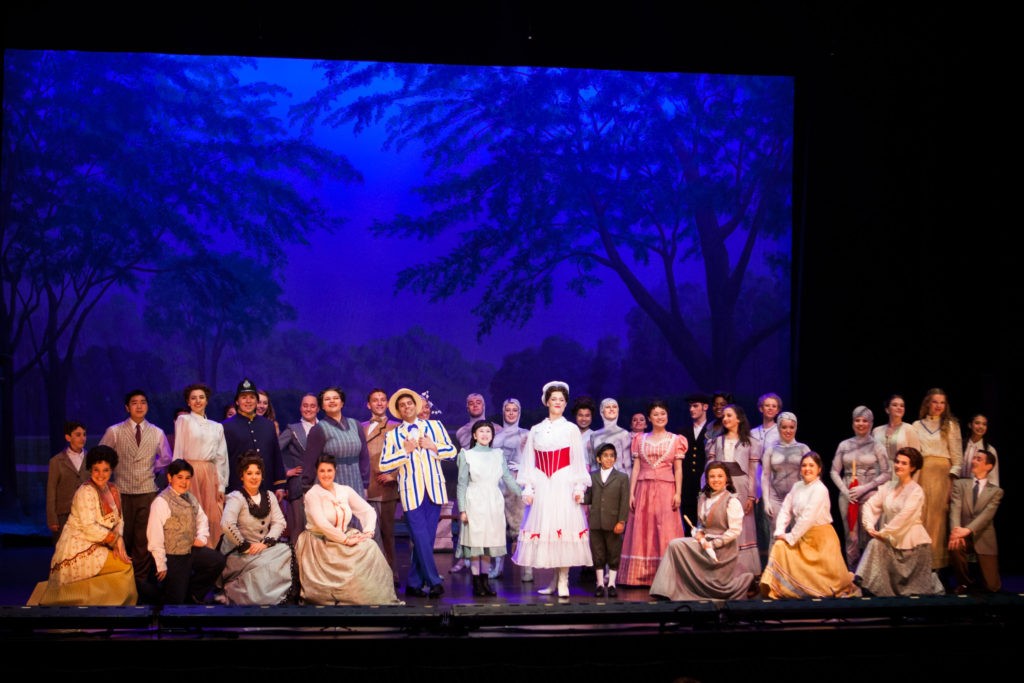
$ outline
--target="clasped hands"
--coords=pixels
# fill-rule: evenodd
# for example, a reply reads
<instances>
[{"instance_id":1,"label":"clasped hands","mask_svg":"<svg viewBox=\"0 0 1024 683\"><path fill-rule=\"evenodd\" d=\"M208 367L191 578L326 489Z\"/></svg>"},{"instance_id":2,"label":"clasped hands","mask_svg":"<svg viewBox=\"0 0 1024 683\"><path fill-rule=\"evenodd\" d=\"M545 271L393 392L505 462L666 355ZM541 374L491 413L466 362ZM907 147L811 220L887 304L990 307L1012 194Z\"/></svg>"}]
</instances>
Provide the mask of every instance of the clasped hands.
<instances>
[{"instance_id":1,"label":"clasped hands","mask_svg":"<svg viewBox=\"0 0 1024 683\"><path fill-rule=\"evenodd\" d=\"M424 436L418 437L406 437L403 444L405 451L410 454L419 448L435 451L435 453L438 449L437 445L428 437Z\"/></svg>"},{"instance_id":2,"label":"clasped hands","mask_svg":"<svg viewBox=\"0 0 1024 683\"><path fill-rule=\"evenodd\" d=\"M348 534L342 544L348 546L354 546L373 538L373 534L365 531L360 531L352 534Z\"/></svg>"},{"instance_id":3,"label":"clasped hands","mask_svg":"<svg viewBox=\"0 0 1024 683\"><path fill-rule=\"evenodd\" d=\"M971 529L964 527L956 527L950 531L950 537L948 545L948 550L966 550L966 539L971 533Z\"/></svg>"}]
</instances>

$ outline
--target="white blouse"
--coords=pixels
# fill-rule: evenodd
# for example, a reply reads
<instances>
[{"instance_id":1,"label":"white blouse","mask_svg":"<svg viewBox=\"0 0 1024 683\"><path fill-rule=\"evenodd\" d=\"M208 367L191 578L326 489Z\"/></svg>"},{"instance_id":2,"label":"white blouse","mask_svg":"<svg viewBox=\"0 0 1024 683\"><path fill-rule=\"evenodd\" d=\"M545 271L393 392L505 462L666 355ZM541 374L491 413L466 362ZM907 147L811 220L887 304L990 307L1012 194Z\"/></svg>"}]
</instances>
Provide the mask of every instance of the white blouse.
<instances>
[{"instance_id":1,"label":"white blouse","mask_svg":"<svg viewBox=\"0 0 1024 683\"><path fill-rule=\"evenodd\" d=\"M883 526L878 530L886 541L894 548L907 549L930 544L931 539L922 523L925 498L924 489L912 480L900 487L898 480L881 487L876 495L871 497L862 508L862 523L865 529L874 530L881 515Z\"/></svg>"},{"instance_id":2,"label":"white blouse","mask_svg":"<svg viewBox=\"0 0 1024 683\"><path fill-rule=\"evenodd\" d=\"M797 482L786 496L776 522L775 536L783 536L788 545L795 546L805 533L814 527L832 523L828 490L819 478L808 484L801 480ZM786 530L791 520L795 520L792 528L788 533Z\"/></svg>"},{"instance_id":3,"label":"white blouse","mask_svg":"<svg viewBox=\"0 0 1024 683\"><path fill-rule=\"evenodd\" d=\"M190 413L186 415L179 415L175 422L175 435L173 455L174 459L179 459L214 462L218 473L218 490L225 492L229 477L228 453L222 425L201 415Z\"/></svg>"},{"instance_id":4,"label":"white blouse","mask_svg":"<svg viewBox=\"0 0 1024 683\"><path fill-rule=\"evenodd\" d=\"M303 497L307 521L306 529L321 534L329 540L343 542L346 538L346 532L353 516L359 520L363 531L372 536L375 532L377 516L372 506L362 498L350 486L333 483L333 490L326 489L318 483L313 485Z\"/></svg>"}]
</instances>

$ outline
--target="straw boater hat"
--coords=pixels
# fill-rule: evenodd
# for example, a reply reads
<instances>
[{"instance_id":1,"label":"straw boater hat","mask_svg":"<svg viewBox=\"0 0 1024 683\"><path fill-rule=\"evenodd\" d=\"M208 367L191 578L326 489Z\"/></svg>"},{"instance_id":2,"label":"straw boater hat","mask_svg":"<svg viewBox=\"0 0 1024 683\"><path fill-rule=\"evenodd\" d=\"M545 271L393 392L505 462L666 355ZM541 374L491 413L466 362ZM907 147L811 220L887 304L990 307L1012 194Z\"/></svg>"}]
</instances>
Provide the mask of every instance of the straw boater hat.
<instances>
[{"instance_id":1,"label":"straw boater hat","mask_svg":"<svg viewBox=\"0 0 1024 683\"><path fill-rule=\"evenodd\" d=\"M424 402L419 392L406 388L401 388L394 392L389 399L388 404L389 410L392 415L399 420L403 419L398 410L397 405L398 398L405 394L409 394L415 401L417 415L423 409Z\"/></svg>"}]
</instances>

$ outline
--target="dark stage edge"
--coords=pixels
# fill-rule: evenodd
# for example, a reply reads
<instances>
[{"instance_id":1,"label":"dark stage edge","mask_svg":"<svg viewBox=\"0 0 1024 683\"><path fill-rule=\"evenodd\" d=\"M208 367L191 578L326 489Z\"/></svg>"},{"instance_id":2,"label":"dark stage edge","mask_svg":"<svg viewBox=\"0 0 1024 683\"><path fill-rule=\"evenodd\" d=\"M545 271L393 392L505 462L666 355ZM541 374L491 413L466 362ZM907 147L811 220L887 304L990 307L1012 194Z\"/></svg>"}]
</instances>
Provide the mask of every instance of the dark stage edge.
<instances>
[{"instance_id":1,"label":"dark stage edge","mask_svg":"<svg viewBox=\"0 0 1024 683\"><path fill-rule=\"evenodd\" d=\"M106 674L180 681L182 676L279 675L386 676L388 681L429 680L488 682L558 680L563 676L582 681L672 681L685 676L697 681L769 680L805 681L904 680L928 675L944 681L955 675L976 675L979 655L990 672L1016 661L1024 617L1024 593L979 596L670 602L490 603L426 604L371 607L144 607L109 608L67 607L0 607L0 635L10 651L42 676Z\"/></svg>"}]
</instances>

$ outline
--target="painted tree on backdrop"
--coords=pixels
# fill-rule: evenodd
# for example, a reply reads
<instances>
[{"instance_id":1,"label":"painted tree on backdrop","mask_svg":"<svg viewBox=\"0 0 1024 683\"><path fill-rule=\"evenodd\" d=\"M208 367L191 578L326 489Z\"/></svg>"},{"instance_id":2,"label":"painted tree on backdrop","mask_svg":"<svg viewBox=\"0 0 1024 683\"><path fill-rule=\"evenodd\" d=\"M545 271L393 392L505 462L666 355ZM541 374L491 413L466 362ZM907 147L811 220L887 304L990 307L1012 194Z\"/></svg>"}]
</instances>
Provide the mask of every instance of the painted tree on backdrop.
<instances>
[{"instance_id":1,"label":"painted tree on backdrop","mask_svg":"<svg viewBox=\"0 0 1024 683\"><path fill-rule=\"evenodd\" d=\"M429 65L331 62L320 64L326 84L312 99L293 108L292 118L310 128L321 122L331 126L352 125L357 134L383 123L388 131L385 147L399 152L414 142L430 162L425 184L416 191L432 209L424 215L383 217L373 228L380 234L427 240L447 230L461 230L461 245L427 265L415 264L399 273L399 286L431 295L435 301L468 291L481 292L475 309L481 337L499 329L501 324L522 325L561 288L583 297L602 274L614 274L653 323L698 386L733 386L742 361L765 339L789 326L789 295L774 299L760 312L754 328L733 324L737 306L749 274L771 274L781 278L790 261L792 117L792 82L786 78L608 72L559 68L475 68ZM711 335L698 337L679 301L680 284L687 280L703 281ZM654 283L640 270L657 271Z\"/></svg>"},{"instance_id":2,"label":"painted tree on backdrop","mask_svg":"<svg viewBox=\"0 0 1024 683\"><path fill-rule=\"evenodd\" d=\"M285 243L300 242L315 228L331 228L337 223L314 196L297 188L325 176L354 182L360 178L345 158L292 135L271 110L286 91L270 84L241 84L237 72L254 64L248 59L125 54L7 51L4 63L4 158L0 322L0 358L2 362L2 452L13 453L12 387L36 366L41 370L49 408L50 430L55 449L61 444L67 382L85 321L97 303L115 287L140 288L149 274L168 267L163 258L174 254L204 255L220 233L232 234L263 265L276 273L285 263ZM11 493L16 485L13 457L3 458L0 486Z\"/></svg>"},{"instance_id":3,"label":"painted tree on backdrop","mask_svg":"<svg viewBox=\"0 0 1024 683\"><path fill-rule=\"evenodd\" d=\"M273 276L273 271L252 259L234 252L213 257L207 256L174 258L167 264L169 269L155 276L146 294L145 321L156 331L167 337L179 339L190 348L193 361L192 374L216 388L220 362L226 348L234 344L244 345L244 340L265 338L278 322L295 318L295 308L281 300L283 289Z\"/></svg>"},{"instance_id":4,"label":"painted tree on backdrop","mask_svg":"<svg viewBox=\"0 0 1024 683\"><path fill-rule=\"evenodd\" d=\"M548 415L539 398L539 390L552 376L569 383L572 397L595 392L590 383L594 373L594 352L574 340L556 336L548 336L537 346L506 355L490 382L489 389L496 402L513 396L522 402L522 426L528 426ZM495 415L499 415L500 405L490 406Z\"/></svg>"}]
</instances>

